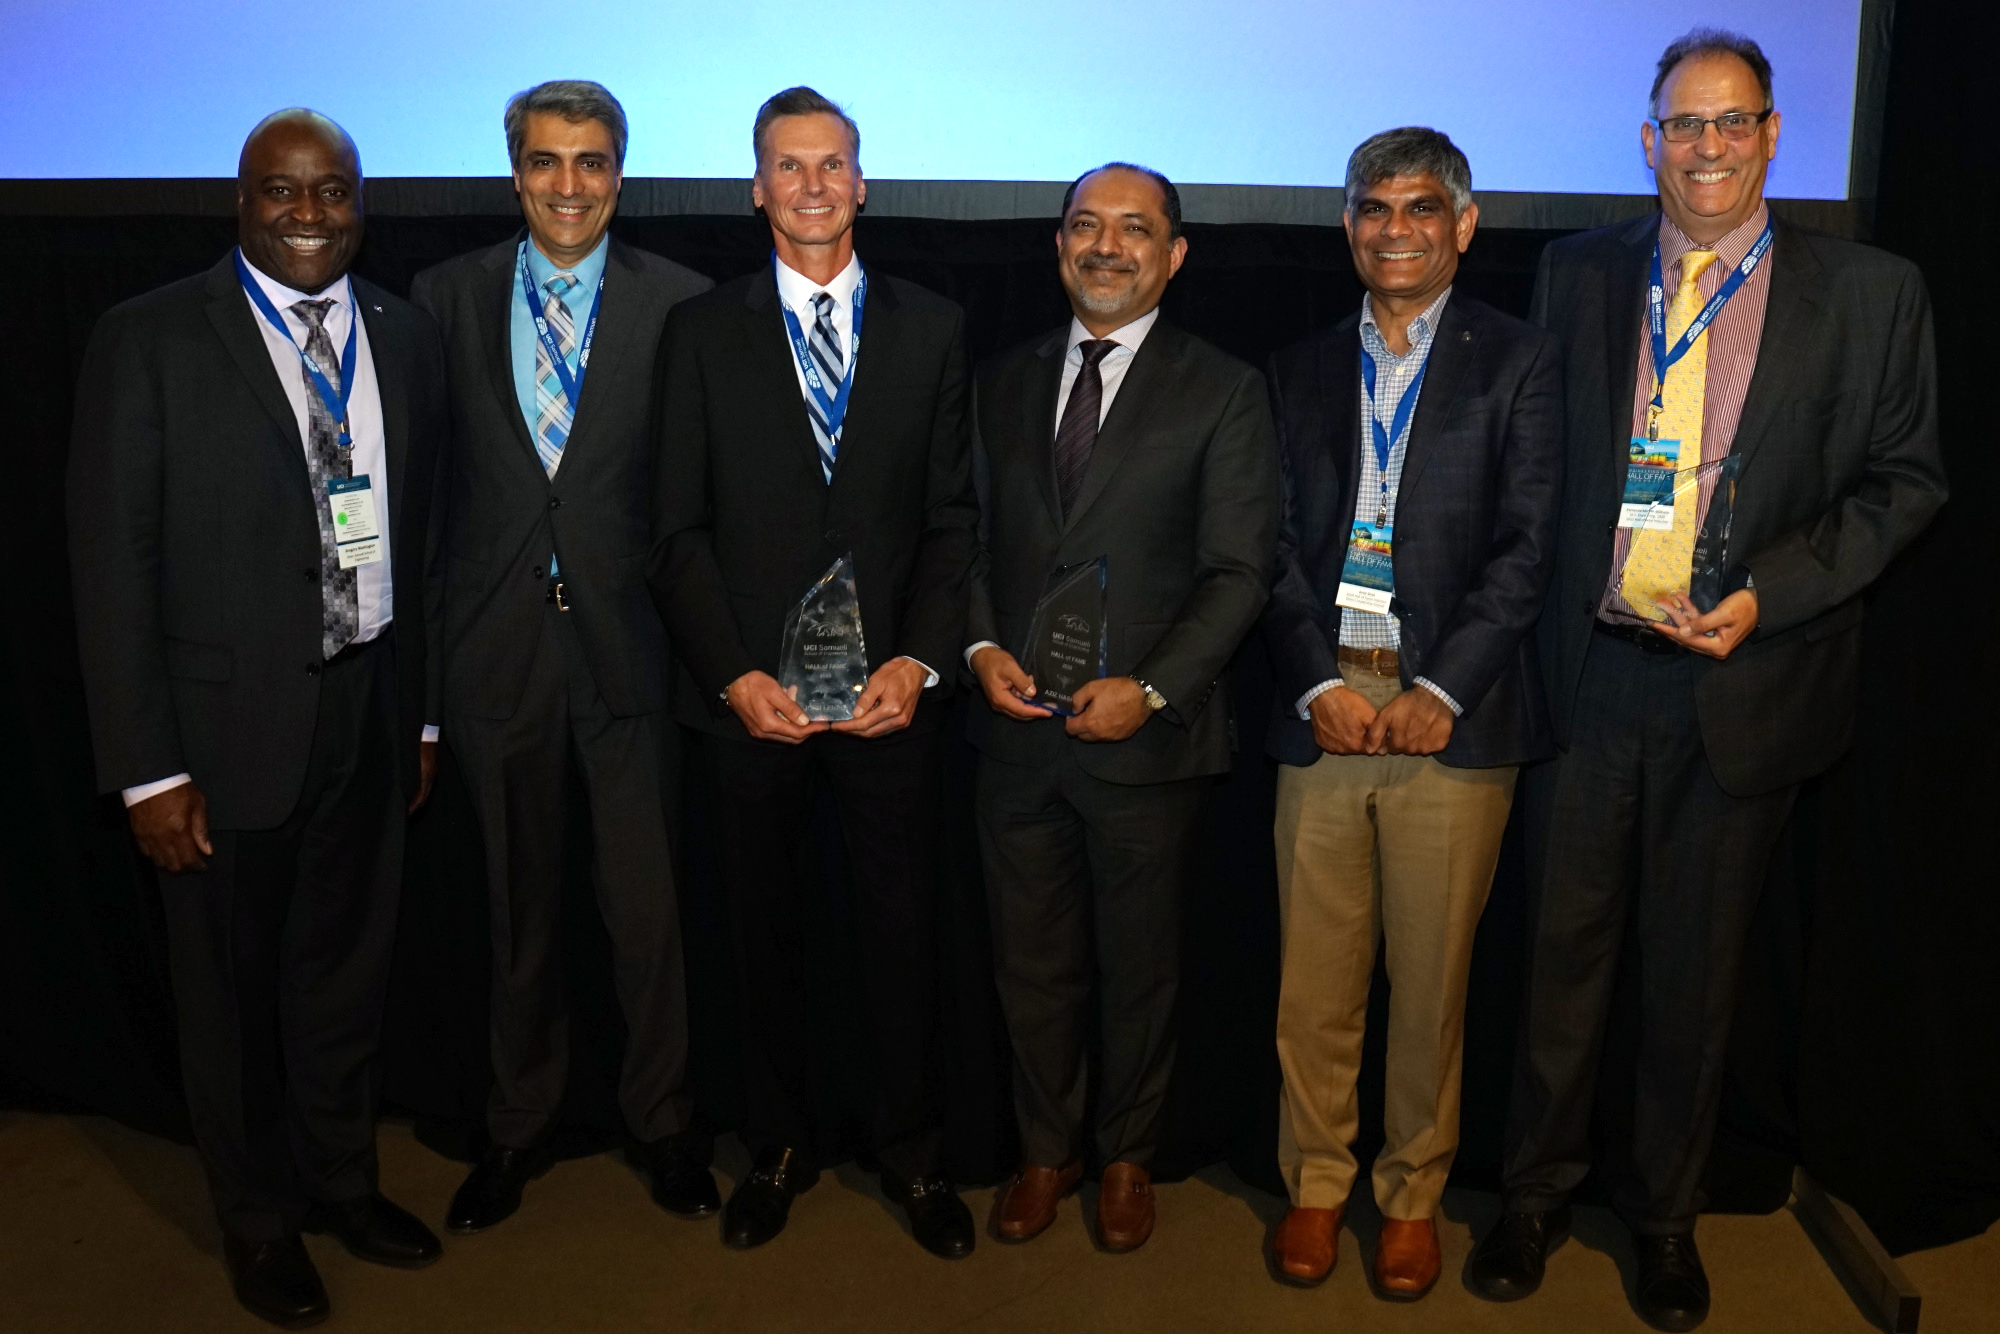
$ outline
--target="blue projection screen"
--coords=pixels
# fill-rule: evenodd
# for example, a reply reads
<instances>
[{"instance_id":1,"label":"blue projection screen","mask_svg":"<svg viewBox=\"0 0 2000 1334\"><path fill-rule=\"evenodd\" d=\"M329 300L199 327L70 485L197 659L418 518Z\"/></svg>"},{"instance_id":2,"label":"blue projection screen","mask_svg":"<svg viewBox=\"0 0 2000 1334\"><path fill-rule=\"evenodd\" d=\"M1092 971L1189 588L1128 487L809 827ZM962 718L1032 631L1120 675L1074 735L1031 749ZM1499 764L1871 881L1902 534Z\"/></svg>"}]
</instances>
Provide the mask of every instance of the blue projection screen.
<instances>
[{"instance_id":1,"label":"blue projection screen","mask_svg":"<svg viewBox=\"0 0 2000 1334\"><path fill-rule=\"evenodd\" d=\"M970 181L1061 181L1109 157L1147 162L1182 182L1338 187L1352 145L1379 128L1418 122L1444 129L1468 152L1481 191L1651 194L1637 137L1656 56L1670 39L1700 22L1744 28L1772 57L1783 129L1772 194L1804 199L1847 199L1862 0L1769 0L1759 5L1665 7L1628 0L1439 0L1414 10L1348 0L1099 0L1085 5L1026 0L977 7L889 0L817 5L615 0L354 0L309 7L262 0L8 0L0 137L11 149L2 174L17 178L228 177L246 130L269 110L301 103L327 112L354 133L370 177L502 176L508 171L499 118L510 93L549 77L594 77L620 96L633 122L628 177L743 178L750 173L749 125L760 100L781 87L807 82L849 107L863 129L863 167L873 178Z\"/></svg>"}]
</instances>

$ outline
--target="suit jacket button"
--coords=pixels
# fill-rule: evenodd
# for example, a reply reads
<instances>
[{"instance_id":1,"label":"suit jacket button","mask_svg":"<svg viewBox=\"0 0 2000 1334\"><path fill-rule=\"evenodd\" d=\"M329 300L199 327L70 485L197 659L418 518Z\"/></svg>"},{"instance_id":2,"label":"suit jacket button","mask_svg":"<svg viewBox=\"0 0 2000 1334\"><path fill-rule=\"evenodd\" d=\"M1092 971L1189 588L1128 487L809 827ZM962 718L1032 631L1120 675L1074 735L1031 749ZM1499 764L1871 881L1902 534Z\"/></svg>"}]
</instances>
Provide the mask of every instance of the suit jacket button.
<instances>
[{"instance_id":1,"label":"suit jacket button","mask_svg":"<svg viewBox=\"0 0 2000 1334\"><path fill-rule=\"evenodd\" d=\"M1581 605L1582 611L1586 614L1590 614L1595 612L1597 604L1596 599L1585 599Z\"/></svg>"},{"instance_id":2,"label":"suit jacket button","mask_svg":"<svg viewBox=\"0 0 2000 1334\"><path fill-rule=\"evenodd\" d=\"M320 577L320 570L309 568L303 571L303 576L306 581L311 582L317 582Z\"/></svg>"},{"instance_id":3,"label":"suit jacket button","mask_svg":"<svg viewBox=\"0 0 2000 1334\"><path fill-rule=\"evenodd\" d=\"M552 510L559 509L561 505L560 498L552 496L549 501L549 508Z\"/></svg>"},{"instance_id":4,"label":"suit jacket button","mask_svg":"<svg viewBox=\"0 0 2000 1334\"><path fill-rule=\"evenodd\" d=\"M321 664L314 662L306 664L305 670L307 677L316 677L320 674L321 668Z\"/></svg>"},{"instance_id":5,"label":"suit jacket button","mask_svg":"<svg viewBox=\"0 0 2000 1334\"><path fill-rule=\"evenodd\" d=\"M539 581L545 578L544 567L536 566L531 572L534 579Z\"/></svg>"},{"instance_id":6,"label":"suit jacket button","mask_svg":"<svg viewBox=\"0 0 2000 1334\"><path fill-rule=\"evenodd\" d=\"M830 529L823 534L826 544L838 546L842 540L842 536L839 531Z\"/></svg>"}]
</instances>

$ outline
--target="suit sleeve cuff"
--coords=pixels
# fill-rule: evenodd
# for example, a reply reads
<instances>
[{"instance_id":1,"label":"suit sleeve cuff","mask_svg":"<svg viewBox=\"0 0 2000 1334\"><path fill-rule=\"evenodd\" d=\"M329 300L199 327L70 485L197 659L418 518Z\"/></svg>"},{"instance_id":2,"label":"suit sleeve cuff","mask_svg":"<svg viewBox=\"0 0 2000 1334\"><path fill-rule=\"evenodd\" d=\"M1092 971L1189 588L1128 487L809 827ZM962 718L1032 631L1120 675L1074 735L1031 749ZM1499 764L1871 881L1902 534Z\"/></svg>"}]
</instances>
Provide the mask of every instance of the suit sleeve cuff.
<instances>
[{"instance_id":1,"label":"suit sleeve cuff","mask_svg":"<svg viewBox=\"0 0 2000 1334\"><path fill-rule=\"evenodd\" d=\"M182 773L160 780L122 790L123 805L128 808L178 786L191 782L191 774Z\"/></svg>"},{"instance_id":2,"label":"suit sleeve cuff","mask_svg":"<svg viewBox=\"0 0 2000 1334\"><path fill-rule=\"evenodd\" d=\"M963 657L967 667L971 668L973 656L983 648L1000 646L994 641L990 640L980 640L967 647L964 651Z\"/></svg>"},{"instance_id":3,"label":"suit sleeve cuff","mask_svg":"<svg viewBox=\"0 0 2000 1334\"><path fill-rule=\"evenodd\" d=\"M928 674L923 688L928 689L937 685L940 679L939 674L927 664L920 660L909 655L899 655L902 659L913 663L923 669Z\"/></svg>"},{"instance_id":4,"label":"suit sleeve cuff","mask_svg":"<svg viewBox=\"0 0 2000 1334\"><path fill-rule=\"evenodd\" d=\"M1447 705L1456 717L1462 717L1464 711L1461 705L1447 692L1427 677L1419 676L1414 678L1414 684L1427 690Z\"/></svg>"},{"instance_id":5,"label":"suit sleeve cuff","mask_svg":"<svg viewBox=\"0 0 2000 1334\"><path fill-rule=\"evenodd\" d=\"M436 724L427 724L422 728L421 741L425 743L435 743L439 741L441 734L441 727Z\"/></svg>"},{"instance_id":6,"label":"suit sleeve cuff","mask_svg":"<svg viewBox=\"0 0 2000 1334\"><path fill-rule=\"evenodd\" d=\"M1346 683L1339 677L1326 680L1315 686L1300 696L1295 705L1296 713L1301 720L1310 720L1309 706L1314 699L1335 688L1344 687Z\"/></svg>"}]
</instances>

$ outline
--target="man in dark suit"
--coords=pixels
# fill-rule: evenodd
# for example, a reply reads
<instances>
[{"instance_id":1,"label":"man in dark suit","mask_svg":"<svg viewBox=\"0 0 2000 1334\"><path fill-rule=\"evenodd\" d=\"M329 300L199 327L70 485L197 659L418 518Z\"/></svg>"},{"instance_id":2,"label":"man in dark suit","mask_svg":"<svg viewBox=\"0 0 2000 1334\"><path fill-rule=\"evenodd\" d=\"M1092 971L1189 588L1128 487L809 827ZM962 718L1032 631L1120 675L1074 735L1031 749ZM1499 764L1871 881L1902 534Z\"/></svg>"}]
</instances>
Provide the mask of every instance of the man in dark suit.
<instances>
[{"instance_id":1,"label":"man in dark suit","mask_svg":"<svg viewBox=\"0 0 2000 1334\"><path fill-rule=\"evenodd\" d=\"M1162 175L1126 164L1107 164L1072 184L1056 237L1058 267L1074 313L1069 325L1002 355L980 370L976 432L985 549L975 572L966 658L987 699L970 713L971 740L982 753L976 803L1002 999L1014 1048L1023 1165L996 1202L996 1228L1003 1239L1026 1240L1046 1228L1083 1171L1086 1050L1094 982L1101 996L1102 1068L1098 1073L1094 1150L1103 1173L1096 1232L1107 1249L1132 1249L1147 1240L1155 1221L1149 1169L1175 1048L1172 1020L1178 979L1179 911L1197 819L1212 779L1231 768L1234 737L1225 667L1267 599L1279 508L1276 444L1262 376L1160 318L1157 303L1186 254L1177 192ZM1109 672L1075 690L1067 719L1036 704L1037 684L1019 659L1034 610L1053 574L1105 558Z\"/></svg>"},{"instance_id":2,"label":"man in dark suit","mask_svg":"<svg viewBox=\"0 0 2000 1334\"><path fill-rule=\"evenodd\" d=\"M208 271L118 306L98 323L81 371L68 483L68 524L81 656L101 788L122 793L139 847L160 873L186 1093L239 1301L276 1324L309 1323L327 1314L327 1297L298 1232L331 1231L362 1259L416 1268L441 1254L436 1237L378 1192L374 1124L379 1091L378 1043L399 900L405 817L426 799L436 764L425 726L437 699L427 656L428 515L448 424L438 340L429 318L347 271L362 239L361 170L353 141L325 116L295 109L271 115L249 135L238 165L239 248Z\"/></svg>"},{"instance_id":3,"label":"man in dark suit","mask_svg":"<svg viewBox=\"0 0 2000 1334\"><path fill-rule=\"evenodd\" d=\"M1497 1300L1524 1296L1540 1284L1546 1252L1567 1233L1569 1196L1590 1166L1588 1136L1605 1021L1629 919L1643 969L1630 1179L1614 1184L1614 1201L1638 1242L1637 1311L1658 1329L1687 1330L1704 1320L1711 1299L1692 1233L1718 1109L1729 1026L1752 910L1799 784L1831 763L1850 743L1858 701L1863 593L1946 498L1936 436L1934 355L1927 295L1914 266L1866 247L1809 234L1771 219L1762 190L1779 135L1768 61L1748 38L1697 29L1661 57L1641 141L1656 173L1661 215L1558 241L1543 255L1535 314L1564 344L1567 466L1556 572L1538 630L1559 757L1529 774L1524 793L1534 925L1505 1164L1506 1214L1474 1253L1472 1286Z\"/></svg>"},{"instance_id":4,"label":"man in dark suit","mask_svg":"<svg viewBox=\"0 0 2000 1334\"><path fill-rule=\"evenodd\" d=\"M656 1202L672 1213L698 1218L719 1209L707 1138L694 1132L688 1088L684 967L668 831L682 763L677 729L667 708L669 665L665 631L649 595L652 371L668 308L712 284L692 271L609 238L628 134L622 106L598 83L558 80L511 98L503 121L526 233L419 274L413 299L436 317L447 341L456 444L447 497L443 650L446 729L473 796L486 850L492 954L490 1041L495 1078L487 1115L491 1144L452 1201L446 1226L467 1233L497 1224L517 1210L526 1181L549 1167L548 1137L558 1117L568 1074L568 1012L560 924L565 819L573 767L590 805L596 896L613 946L614 982L628 1028L618 1101Z\"/></svg>"},{"instance_id":5,"label":"man in dark suit","mask_svg":"<svg viewBox=\"0 0 2000 1334\"><path fill-rule=\"evenodd\" d=\"M947 1259L970 1254L975 1240L969 1213L942 1172L942 1114L935 1044L938 940L933 866L947 703L938 671L959 649L976 517L969 477L968 384L960 308L923 289L864 267L854 253L852 223L865 196L856 126L834 103L804 87L768 99L752 127L757 166L752 195L773 230L773 263L674 309L663 341L656 486L660 556L658 595L683 666L675 698L678 716L697 731L716 806L715 840L736 937L748 1141L756 1162L725 1210L725 1240L737 1248L763 1244L783 1229L793 1197L817 1181L817 1142L811 1122L806 902L798 867L816 775L838 804L858 904L876 1083L870 1130L886 1194L906 1209L919 1244ZM845 721L814 720L777 681L787 613L842 556L850 556L865 640L867 679Z\"/></svg>"},{"instance_id":6,"label":"man in dark suit","mask_svg":"<svg viewBox=\"0 0 2000 1334\"><path fill-rule=\"evenodd\" d=\"M1550 741L1531 633L1552 565L1561 469L1559 354L1552 336L1453 290L1459 259L1478 223L1467 160L1443 133L1407 127L1378 134L1354 150L1346 172L1346 226L1356 271L1367 290L1358 314L1275 357L1271 378L1287 486L1275 587L1263 622L1279 686L1268 749L1279 762L1276 838L1283 963L1276 1039L1283 1073L1278 1152L1293 1206L1272 1240L1278 1272L1292 1282L1320 1283L1334 1268L1341 1215L1356 1176L1357 1082L1377 946L1385 944L1393 988L1388 1027L1386 1141L1373 1167L1373 1190L1384 1219L1372 1274L1383 1295L1415 1300L1435 1283L1442 1260L1434 1221L1457 1145L1464 1007L1473 940L1497 864L1519 764L1547 755Z\"/></svg>"}]
</instances>

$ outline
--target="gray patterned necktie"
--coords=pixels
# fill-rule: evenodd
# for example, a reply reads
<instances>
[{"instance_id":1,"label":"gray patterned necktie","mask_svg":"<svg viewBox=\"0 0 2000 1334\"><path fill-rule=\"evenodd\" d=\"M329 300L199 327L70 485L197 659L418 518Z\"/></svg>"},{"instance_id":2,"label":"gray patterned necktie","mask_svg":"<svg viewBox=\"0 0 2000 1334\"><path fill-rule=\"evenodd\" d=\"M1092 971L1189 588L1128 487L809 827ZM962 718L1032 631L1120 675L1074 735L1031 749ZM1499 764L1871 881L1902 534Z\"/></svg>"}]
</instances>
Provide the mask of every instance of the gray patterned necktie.
<instances>
[{"instance_id":1,"label":"gray patterned necktie","mask_svg":"<svg viewBox=\"0 0 2000 1334\"><path fill-rule=\"evenodd\" d=\"M357 570L341 569L326 489L329 480L351 477L351 462L338 448L340 425L326 407L302 361L299 372L305 381L309 428L306 455L321 546L321 580L323 595L323 658L330 659L353 640L359 630ZM323 322L333 300L301 300L289 308L309 329L306 350L338 394L343 371Z\"/></svg>"}]
</instances>

